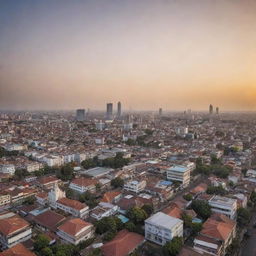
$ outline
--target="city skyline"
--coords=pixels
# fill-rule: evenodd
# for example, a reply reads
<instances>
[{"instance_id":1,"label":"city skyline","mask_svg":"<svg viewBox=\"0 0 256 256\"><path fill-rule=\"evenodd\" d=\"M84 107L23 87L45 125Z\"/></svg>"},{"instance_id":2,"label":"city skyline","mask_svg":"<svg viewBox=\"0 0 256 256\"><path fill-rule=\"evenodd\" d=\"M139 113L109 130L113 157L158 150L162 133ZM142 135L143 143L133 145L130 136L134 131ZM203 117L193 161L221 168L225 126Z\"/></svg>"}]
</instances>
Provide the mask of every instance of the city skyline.
<instances>
[{"instance_id":1,"label":"city skyline","mask_svg":"<svg viewBox=\"0 0 256 256\"><path fill-rule=\"evenodd\" d=\"M219 2L207 0L175 1L96 1L17 1L0 1L0 110L53 110L86 108L104 110L107 102L121 102L125 110L158 110L160 106L165 111L182 111L186 109L206 110L210 103L215 107L219 106L221 111L256 111L256 105L256 15L256 2L251 0L239 1L228 0Z\"/></svg>"}]
</instances>

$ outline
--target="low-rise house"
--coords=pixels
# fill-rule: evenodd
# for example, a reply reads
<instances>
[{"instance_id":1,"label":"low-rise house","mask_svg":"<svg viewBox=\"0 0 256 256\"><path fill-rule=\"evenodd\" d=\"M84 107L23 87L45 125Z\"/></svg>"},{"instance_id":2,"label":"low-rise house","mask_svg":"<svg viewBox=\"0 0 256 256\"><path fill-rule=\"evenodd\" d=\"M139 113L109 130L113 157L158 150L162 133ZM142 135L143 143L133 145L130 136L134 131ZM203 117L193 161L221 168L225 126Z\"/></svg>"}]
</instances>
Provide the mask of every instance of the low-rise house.
<instances>
[{"instance_id":1,"label":"low-rise house","mask_svg":"<svg viewBox=\"0 0 256 256\"><path fill-rule=\"evenodd\" d=\"M12 247L21 242L23 242L31 238L32 232L31 228L29 223L17 215L11 212L5 212L0 215L0 241L2 245L3 248L8 248Z\"/></svg>"},{"instance_id":2,"label":"low-rise house","mask_svg":"<svg viewBox=\"0 0 256 256\"><path fill-rule=\"evenodd\" d=\"M105 193L104 194L102 199L101 202L110 203L117 203L121 198L122 197L122 193L118 191L109 191Z\"/></svg>"},{"instance_id":3,"label":"low-rise house","mask_svg":"<svg viewBox=\"0 0 256 256\"><path fill-rule=\"evenodd\" d=\"M37 184L44 189L53 189L56 184L59 185L61 182L61 180L56 177L52 176L46 176L42 177L37 180Z\"/></svg>"},{"instance_id":4,"label":"low-rise house","mask_svg":"<svg viewBox=\"0 0 256 256\"><path fill-rule=\"evenodd\" d=\"M203 225L203 227L198 236L194 240L194 247L197 251L202 252L208 253L211 255L221 256L225 254L227 248L232 242L236 235L236 222L230 219L222 214L213 214Z\"/></svg>"},{"instance_id":5,"label":"low-rise house","mask_svg":"<svg viewBox=\"0 0 256 256\"><path fill-rule=\"evenodd\" d=\"M144 237L140 235L126 230L121 230L123 231L118 232L114 239L104 244L101 249L104 256L126 256L130 254L144 242Z\"/></svg>"},{"instance_id":6,"label":"low-rise house","mask_svg":"<svg viewBox=\"0 0 256 256\"><path fill-rule=\"evenodd\" d=\"M93 218L97 220L99 220L105 217L108 217L113 215L117 213L119 209L119 207L115 205L108 203L101 202L100 204L93 209L91 210L90 215Z\"/></svg>"},{"instance_id":7,"label":"low-rise house","mask_svg":"<svg viewBox=\"0 0 256 256\"><path fill-rule=\"evenodd\" d=\"M147 184L145 180L140 181L134 180L130 181L129 181L124 184L124 190L131 191L131 192L138 193L144 190L146 186L146 184Z\"/></svg>"},{"instance_id":8,"label":"low-rise house","mask_svg":"<svg viewBox=\"0 0 256 256\"><path fill-rule=\"evenodd\" d=\"M94 193L96 190L96 185L98 182L97 180L93 179L86 178L82 177L80 177L72 180L69 186L69 188L79 193L83 193L87 191Z\"/></svg>"},{"instance_id":9,"label":"low-rise house","mask_svg":"<svg viewBox=\"0 0 256 256\"><path fill-rule=\"evenodd\" d=\"M237 207L237 201L238 200L230 198L216 195L209 200L209 205L211 206L211 210L214 212L226 215L227 216L231 219L235 219L236 215Z\"/></svg>"},{"instance_id":10,"label":"low-rise house","mask_svg":"<svg viewBox=\"0 0 256 256\"><path fill-rule=\"evenodd\" d=\"M81 242L93 237L94 235L94 228L92 224L84 221L78 218L76 218L67 221L60 226L58 227L57 234L64 242L69 243L76 245L80 243Z\"/></svg>"},{"instance_id":11,"label":"low-rise house","mask_svg":"<svg viewBox=\"0 0 256 256\"><path fill-rule=\"evenodd\" d=\"M175 236L182 237L183 235L183 221L177 218L175 218L161 212L159 212L146 219L145 222L145 238L150 241L156 243L160 245L164 245L167 242L171 241Z\"/></svg>"},{"instance_id":12,"label":"low-rise house","mask_svg":"<svg viewBox=\"0 0 256 256\"><path fill-rule=\"evenodd\" d=\"M8 249L0 253L1 256L36 256L36 254L35 254L31 251L26 248L23 244L20 243L16 245L11 248Z\"/></svg>"},{"instance_id":13,"label":"low-rise house","mask_svg":"<svg viewBox=\"0 0 256 256\"><path fill-rule=\"evenodd\" d=\"M75 217L84 218L88 216L89 212L89 208L87 205L76 200L69 199L65 197L64 197L56 201L56 208L63 210L63 211L72 215Z\"/></svg>"},{"instance_id":14,"label":"low-rise house","mask_svg":"<svg viewBox=\"0 0 256 256\"><path fill-rule=\"evenodd\" d=\"M9 193L3 191L3 192L0 193L0 207L6 206L10 204L11 200L11 197Z\"/></svg>"},{"instance_id":15,"label":"low-rise house","mask_svg":"<svg viewBox=\"0 0 256 256\"><path fill-rule=\"evenodd\" d=\"M40 192L36 194L36 201L41 205L46 205L48 202L48 194L45 192Z\"/></svg>"}]
</instances>

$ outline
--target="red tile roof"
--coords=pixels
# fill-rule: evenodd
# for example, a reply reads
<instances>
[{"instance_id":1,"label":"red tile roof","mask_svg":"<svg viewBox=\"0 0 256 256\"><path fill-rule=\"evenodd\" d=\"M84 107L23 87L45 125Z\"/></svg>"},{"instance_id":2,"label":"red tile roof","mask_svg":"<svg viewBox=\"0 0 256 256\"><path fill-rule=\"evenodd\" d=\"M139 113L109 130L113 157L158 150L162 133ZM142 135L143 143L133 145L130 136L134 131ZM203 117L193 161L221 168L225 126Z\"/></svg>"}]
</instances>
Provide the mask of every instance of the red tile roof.
<instances>
[{"instance_id":1,"label":"red tile roof","mask_svg":"<svg viewBox=\"0 0 256 256\"><path fill-rule=\"evenodd\" d=\"M18 244L16 245L11 248L6 250L1 253L0 252L0 256L37 256L34 253L27 249L24 245L20 244Z\"/></svg>"},{"instance_id":2,"label":"red tile roof","mask_svg":"<svg viewBox=\"0 0 256 256\"><path fill-rule=\"evenodd\" d=\"M115 191L109 191L105 193L101 201L103 202L112 203L115 198L121 194L121 192Z\"/></svg>"},{"instance_id":3,"label":"red tile roof","mask_svg":"<svg viewBox=\"0 0 256 256\"><path fill-rule=\"evenodd\" d=\"M135 249L144 241L144 237L140 235L126 230L123 230L119 232L118 233L113 240L107 243L102 246L102 251L104 256L125 256L132 252Z\"/></svg>"},{"instance_id":4,"label":"red tile roof","mask_svg":"<svg viewBox=\"0 0 256 256\"><path fill-rule=\"evenodd\" d=\"M69 199L64 197L65 198L62 198L58 200L57 199L57 203L60 203L61 204L77 210L79 210L89 207L84 203L82 203L76 200Z\"/></svg>"},{"instance_id":5,"label":"red tile roof","mask_svg":"<svg viewBox=\"0 0 256 256\"><path fill-rule=\"evenodd\" d=\"M81 177L79 178L73 179L71 183L73 183L77 185L83 187L81 186L85 187L88 186L95 185L99 182L98 181L93 179Z\"/></svg>"},{"instance_id":6,"label":"red tile roof","mask_svg":"<svg viewBox=\"0 0 256 256\"><path fill-rule=\"evenodd\" d=\"M83 228L91 226L92 227L93 225L91 223L83 221L83 220L79 218L75 218L67 221L58 228L60 230L72 236L77 236L75 235L83 229Z\"/></svg>"},{"instance_id":7,"label":"red tile roof","mask_svg":"<svg viewBox=\"0 0 256 256\"><path fill-rule=\"evenodd\" d=\"M15 215L13 216L8 218L2 219L0 219L0 233L1 233L6 236L16 232L25 228L29 227L29 223L17 215Z\"/></svg>"}]
</instances>

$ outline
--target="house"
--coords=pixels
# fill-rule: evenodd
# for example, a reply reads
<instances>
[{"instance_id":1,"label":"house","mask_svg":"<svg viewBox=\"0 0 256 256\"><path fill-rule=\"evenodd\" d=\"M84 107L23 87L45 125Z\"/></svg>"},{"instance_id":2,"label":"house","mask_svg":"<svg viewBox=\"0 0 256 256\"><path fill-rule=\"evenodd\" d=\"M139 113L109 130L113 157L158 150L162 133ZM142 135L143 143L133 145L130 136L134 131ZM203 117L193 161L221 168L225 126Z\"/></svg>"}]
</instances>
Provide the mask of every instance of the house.
<instances>
[{"instance_id":1,"label":"house","mask_svg":"<svg viewBox=\"0 0 256 256\"><path fill-rule=\"evenodd\" d=\"M93 218L97 220L99 220L105 217L111 216L117 213L119 209L119 207L115 205L108 203L101 202L100 204L93 209L91 210L90 215Z\"/></svg>"},{"instance_id":2,"label":"house","mask_svg":"<svg viewBox=\"0 0 256 256\"><path fill-rule=\"evenodd\" d=\"M102 202L110 203L114 203L118 202L121 198L122 197L122 193L117 191L109 191L105 193L104 193L103 197L101 201Z\"/></svg>"},{"instance_id":3,"label":"house","mask_svg":"<svg viewBox=\"0 0 256 256\"><path fill-rule=\"evenodd\" d=\"M179 218L177 219L182 219L182 213L183 211L179 208L177 204L173 203L171 203L170 206L167 207L162 210L162 212L172 217Z\"/></svg>"},{"instance_id":4,"label":"house","mask_svg":"<svg viewBox=\"0 0 256 256\"><path fill-rule=\"evenodd\" d=\"M96 187L95 186L98 182L97 180L93 179L86 178L82 177L80 177L72 180L69 186L69 188L79 193L83 193L87 191L92 192L92 193L96 191Z\"/></svg>"},{"instance_id":5,"label":"house","mask_svg":"<svg viewBox=\"0 0 256 256\"><path fill-rule=\"evenodd\" d=\"M150 241L156 243L160 245L164 245L167 242L171 241L175 236L182 237L183 235L183 221L177 218L175 218L161 212L159 212L146 219L145 222L145 238Z\"/></svg>"},{"instance_id":6,"label":"house","mask_svg":"<svg viewBox=\"0 0 256 256\"><path fill-rule=\"evenodd\" d=\"M167 179L173 181L177 181L181 183L183 187L187 187L190 182L190 176L191 168L190 168L186 166L180 165L176 165L168 169L167 170Z\"/></svg>"},{"instance_id":7,"label":"house","mask_svg":"<svg viewBox=\"0 0 256 256\"><path fill-rule=\"evenodd\" d=\"M11 201L11 197L9 193L3 191L3 192L0 193L0 205L1 207L9 205Z\"/></svg>"},{"instance_id":8,"label":"house","mask_svg":"<svg viewBox=\"0 0 256 256\"><path fill-rule=\"evenodd\" d=\"M31 238L32 232L31 228L29 223L17 215L11 212L2 212L0 216L0 241L4 249L5 248L10 248L21 242L23 242Z\"/></svg>"},{"instance_id":9,"label":"house","mask_svg":"<svg viewBox=\"0 0 256 256\"><path fill-rule=\"evenodd\" d=\"M235 219L236 215L237 207L237 201L238 200L230 198L216 195L209 200L209 205L211 206L211 210L214 212L226 215L227 216L231 219Z\"/></svg>"},{"instance_id":10,"label":"house","mask_svg":"<svg viewBox=\"0 0 256 256\"><path fill-rule=\"evenodd\" d=\"M222 214L213 214L203 225L203 227L198 236L194 240L194 247L197 251L202 252L208 253L212 255L220 256L225 255L226 249L232 242L236 235L236 222L230 219Z\"/></svg>"},{"instance_id":11,"label":"house","mask_svg":"<svg viewBox=\"0 0 256 256\"><path fill-rule=\"evenodd\" d=\"M122 230L117 233L113 240L104 244L101 249L103 254L103 256L125 256L130 254L144 242L144 237L136 233L130 232L126 230Z\"/></svg>"},{"instance_id":12,"label":"house","mask_svg":"<svg viewBox=\"0 0 256 256\"><path fill-rule=\"evenodd\" d=\"M60 181L57 177L51 176L46 176L39 178L37 181L38 186L39 186L44 189L53 189L56 184L60 185L59 184L61 183L61 179Z\"/></svg>"},{"instance_id":13,"label":"house","mask_svg":"<svg viewBox=\"0 0 256 256\"><path fill-rule=\"evenodd\" d=\"M57 228L60 224L62 224L65 219L65 217L57 213L50 210L47 210L42 213L35 216L33 220L38 228L44 231L50 231L55 232Z\"/></svg>"},{"instance_id":14,"label":"house","mask_svg":"<svg viewBox=\"0 0 256 256\"><path fill-rule=\"evenodd\" d=\"M83 218L87 217L89 213L89 208L87 205L76 200L69 199L65 197L64 197L56 201L56 208L63 210L63 211L72 215L76 217Z\"/></svg>"},{"instance_id":15,"label":"house","mask_svg":"<svg viewBox=\"0 0 256 256\"><path fill-rule=\"evenodd\" d=\"M84 221L78 218L74 218L76 219L71 219L67 221L60 226L58 227L57 234L64 242L70 243L76 245L81 242L93 237L94 235L94 228L92 224Z\"/></svg>"},{"instance_id":16,"label":"house","mask_svg":"<svg viewBox=\"0 0 256 256\"><path fill-rule=\"evenodd\" d=\"M26 248L23 244L19 243L17 245L13 246L13 247L6 250L1 253L0 254L2 256L36 256L36 254L35 254Z\"/></svg>"},{"instance_id":17,"label":"house","mask_svg":"<svg viewBox=\"0 0 256 256\"><path fill-rule=\"evenodd\" d=\"M41 192L37 193L35 197L36 197L36 201L41 205L46 205L48 202L48 194L45 192Z\"/></svg>"},{"instance_id":18,"label":"house","mask_svg":"<svg viewBox=\"0 0 256 256\"><path fill-rule=\"evenodd\" d=\"M130 181L129 181L124 184L124 190L131 191L131 192L138 193L144 190L146 186L146 184L147 184L145 180L140 181L134 180Z\"/></svg>"}]
</instances>

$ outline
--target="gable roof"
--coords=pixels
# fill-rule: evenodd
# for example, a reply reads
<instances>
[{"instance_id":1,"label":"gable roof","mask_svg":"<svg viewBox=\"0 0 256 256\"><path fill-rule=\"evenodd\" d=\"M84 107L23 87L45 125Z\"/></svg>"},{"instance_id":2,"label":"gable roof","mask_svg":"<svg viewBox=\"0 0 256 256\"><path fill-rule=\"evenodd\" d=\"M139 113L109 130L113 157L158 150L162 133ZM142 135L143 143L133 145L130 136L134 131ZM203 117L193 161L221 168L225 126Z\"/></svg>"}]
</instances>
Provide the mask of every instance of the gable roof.
<instances>
[{"instance_id":1,"label":"gable roof","mask_svg":"<svg viewBox=\"0 0 256 256\"><path fill-rule=\"evenodd\" d=\"M0 252L0 256L37 256L34 253L29 250L23 245L20 243L16 245L11 248L6 250L1 253Z\"/></svg>"},{"instance_id":2,"label":"gable roof","mask_svg":"<svg viewBox=\"0 0 256 256\"><path fill-rule=\"evenodd\" d=\"M144 241L144 237L140 235L126 230L123 230L119 232L118 233L113 240L107 243L102 246L102 251L104 256L125 256L132 252L135 249Z\"/></svg>"}]
</instances>

